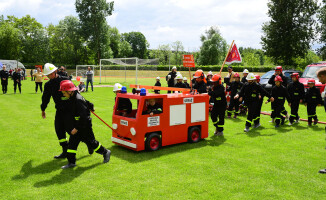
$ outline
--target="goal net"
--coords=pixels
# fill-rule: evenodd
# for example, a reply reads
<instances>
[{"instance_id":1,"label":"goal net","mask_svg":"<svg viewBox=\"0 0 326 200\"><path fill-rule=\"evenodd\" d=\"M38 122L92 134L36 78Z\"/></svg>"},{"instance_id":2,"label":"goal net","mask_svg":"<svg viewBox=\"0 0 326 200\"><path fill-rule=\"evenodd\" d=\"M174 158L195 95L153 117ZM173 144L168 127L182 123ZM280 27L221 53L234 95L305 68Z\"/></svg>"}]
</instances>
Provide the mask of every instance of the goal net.
<instances>
[{"instance_id":1,"label":"goal net","mask_svg":"<svg viewBox=\"0 0 326 200\"><path fill-rule=\"evenodd\" d=\"M143 78L153 78L157 76L154 72L157 71L157 67L159 63L159 59L150 59L128 58L116 58L112 59L100 59L100 67L99 74L100 78L99 83L114 83L116 82L134 84L140 84L140 80Z\"/></svg>"},{"instance_id":2,"label":"goal net","mask_svg":"<svg viewBox=\"0 0 326 200\"><path fill-rule=\"evenodd\" d=\"M86 81L87 78L86 73L88 70L88 68L89 66L94 73L93 74L93 82L94 80L94 76L98 76L97 73L96 68L99 66L95 65L76 65L76 72L72 73L73 80L76 80L76 77L79 76L81 81Z\"/></svg>"}]
</instances>

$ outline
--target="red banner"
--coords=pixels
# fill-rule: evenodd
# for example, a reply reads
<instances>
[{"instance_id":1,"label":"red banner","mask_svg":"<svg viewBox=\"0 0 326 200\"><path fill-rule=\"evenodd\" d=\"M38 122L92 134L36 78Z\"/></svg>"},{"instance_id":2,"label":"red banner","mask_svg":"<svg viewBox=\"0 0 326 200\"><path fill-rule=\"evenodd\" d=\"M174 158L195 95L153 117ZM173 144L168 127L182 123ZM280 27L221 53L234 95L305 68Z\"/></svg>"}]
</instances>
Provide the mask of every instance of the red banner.
<instances>
[{"instance_id":1,"label":"red banner","mask_svg":"<svg viewBox=\"0 0 326 200\"><path fill-rule=\"evenodd\" d=\"M190 67L188 68L193 67L191 68L195 67L195 63L194 60L193 55L183 55L183 66L186 67Z\"/></svg>"},{"instance_id":2,"label":"red banner","mask_svg":"<svg viewBox=\"0 0 326 200\"><path fill-rule=\"evenodd\" d=\"M237 48L236 44L234 44L231 50L228 55L226 60L226 64L239 63L243 62L242 61L241 56Z\"/></svg>"}]
</instances>

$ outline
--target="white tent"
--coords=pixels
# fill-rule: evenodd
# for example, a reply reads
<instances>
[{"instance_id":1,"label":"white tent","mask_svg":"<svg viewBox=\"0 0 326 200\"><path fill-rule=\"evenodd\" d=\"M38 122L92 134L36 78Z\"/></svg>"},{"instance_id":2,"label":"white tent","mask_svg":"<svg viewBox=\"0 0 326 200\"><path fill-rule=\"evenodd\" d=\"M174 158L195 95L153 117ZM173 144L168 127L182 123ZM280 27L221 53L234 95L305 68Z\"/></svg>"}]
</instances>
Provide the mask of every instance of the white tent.
<instances>
[{"instance_id":1,"label":"white tent","mask_svg":"<svg viewBox=\"0 0 326 200\"><path fill-rule=\"evenodd\" d=\"M23 69L25 68L23 64L20 62L16 60L0 60L0 63L2 63L2 65L6 65L7 69L8 70L18 68L16 67Z\"/></svg>"}]
</instances>

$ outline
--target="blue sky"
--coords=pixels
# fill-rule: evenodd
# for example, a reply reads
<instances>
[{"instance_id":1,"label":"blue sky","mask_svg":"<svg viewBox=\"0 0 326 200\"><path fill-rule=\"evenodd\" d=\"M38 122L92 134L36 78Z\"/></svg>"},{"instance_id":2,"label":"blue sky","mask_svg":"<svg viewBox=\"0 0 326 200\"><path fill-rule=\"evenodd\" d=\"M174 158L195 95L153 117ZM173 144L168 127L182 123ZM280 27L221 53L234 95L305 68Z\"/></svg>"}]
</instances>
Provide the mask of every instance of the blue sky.
<instances>
[{"instance_id":1,"label":"blue sky","mask_svg":"<svg viewBox=\"0 0 326 200\"><path fill-rule=\"evenodd\" d=\"M201 44L200 37L209 26L219 26L222 35L230 44L234 39L238 46L261 48L260 40L262 33L261 29L262 23L268 21L267 10L268 12L267 4L268 0L188 0L119 0L115 2L113 15L107 18L109 24L118 28L121 33L125 32L138 31L142 32L150 43L150 48L156 48L161 44L170 44L178 40L182 42L187 51L199 50ZM29 14L45 26L50 23L56 24L66 16L71 15L77 16L75 9L74 0L0 0L0 13L4 15L13 15L20 17Z\"/></svg>"}]
</instances>

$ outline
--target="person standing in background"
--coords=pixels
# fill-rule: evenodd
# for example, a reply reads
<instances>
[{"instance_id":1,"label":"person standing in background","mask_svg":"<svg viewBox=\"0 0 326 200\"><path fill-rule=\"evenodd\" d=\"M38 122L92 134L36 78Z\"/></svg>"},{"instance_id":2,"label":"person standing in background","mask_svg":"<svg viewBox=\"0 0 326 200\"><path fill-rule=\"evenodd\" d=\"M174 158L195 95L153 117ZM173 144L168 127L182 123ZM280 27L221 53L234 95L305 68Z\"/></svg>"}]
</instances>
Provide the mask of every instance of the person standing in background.
<instances>
[{"instance_id":1,"label":"person standing in background","mask_svg":"<svg viewBox=\"0 0 326 200\"><path fill-rule=\"evenodd\" d=\"M18 87L21 94L21 74L19 70L19 68L15 68L15 72L13 73L12 78L14 82L14 92L16 95L17 84L18 86Z\"/></svg>"},{"instance_id":2,"label":"person standing in background","mask_svg":"<svg viewBox=\"0 0 326 200\"><path fill-rule=\"evenodd\" d=\"M87 78L86 83L86 93L88 90L88 85L90 82L92 91L93 93L93 77L94 73L91 69L91 67L88 67L88 71L86 73Z\"/></svg>"},{"instance_id":3,"label":"person standing in background","mask_svg":"<svg viewBox=\"0 0 326 200\"><path fill-rule=\"evenodd\" d=\"M36 94L38 90L38 85L42 94L43 92L42 86L43 84L43 78L44 74L40 71L40 68L37 68L37 73L33 74L33 75L35 78L35 82L36 88L35 86L35 90Z\"/></svg>"},{"instance_id":4,"label":"person standing in background","mask_svg":"<svg viewBox=\"0 0 326 200\"><path fill-rule=\"evenodd\" d=\"M7 92L7 87L8 83L9 73L6 69L6 66L4 65L2 66L3 70L0 71L0 76L2 88L3 94L6 94Z\"/></svg>"}]
</instances>

